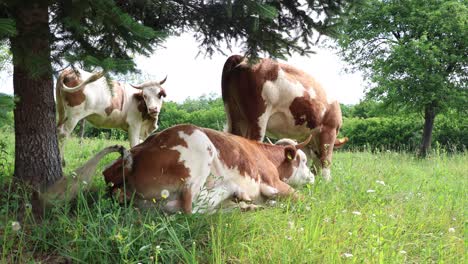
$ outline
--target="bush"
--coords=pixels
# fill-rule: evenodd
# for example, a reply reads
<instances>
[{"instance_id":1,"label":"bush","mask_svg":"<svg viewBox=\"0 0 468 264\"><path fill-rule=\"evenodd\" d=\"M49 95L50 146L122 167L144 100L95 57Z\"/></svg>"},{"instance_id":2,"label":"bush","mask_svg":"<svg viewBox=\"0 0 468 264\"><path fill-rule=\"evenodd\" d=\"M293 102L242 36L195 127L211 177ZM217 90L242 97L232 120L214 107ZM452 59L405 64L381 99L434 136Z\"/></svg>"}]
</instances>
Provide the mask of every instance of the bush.
<instances>
[{"instance_id":1,"label":"bush","mask_svg":"<svg viewBox=\"0 0 468 264\"><path fill-rule=\"evenodd\" d=\"M421 142L424 119L416 115L409 116L389 117L376 117L363 119L361 118L344 118L340 136L347 136L351 140L345 145L347 149L362 149L367 148L373 150L381 149L390 150L414 150L418 148ZM455 116L439 115L436 119L433 134L433 143L450 150L464 150L468 143L467 122L462 118L458 118Z\"/></svg>"}]
</instances>

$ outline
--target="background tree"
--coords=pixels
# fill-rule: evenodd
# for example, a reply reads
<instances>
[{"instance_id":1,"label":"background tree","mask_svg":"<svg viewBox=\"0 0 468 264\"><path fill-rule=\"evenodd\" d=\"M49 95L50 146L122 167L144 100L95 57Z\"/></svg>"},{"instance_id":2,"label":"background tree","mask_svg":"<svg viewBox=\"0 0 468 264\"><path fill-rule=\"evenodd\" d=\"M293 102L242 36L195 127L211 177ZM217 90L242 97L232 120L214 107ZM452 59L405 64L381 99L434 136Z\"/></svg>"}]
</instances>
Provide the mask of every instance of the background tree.
<instances>
[{"instance_id":1,"label":"background tree","mask_svg":"<svg viewBox=\"0 0 468 264\"><path fill-rule=\"evenodd\" d=\"M262 51L274 57L278 57L295 52L305 53L309 52L314 29L320 33L330 33L334 24L347 6L354 1L328 0L307 1L301 4L297 1L272 1L228 0L224 1L178 0L167 1L155 0L87 0L65 1L39 0L5 0L0 3L0 17L6 26L0 26L0 41L8 39L13 59L14 71L13 78L15 95L18 99L14 112L15 126L15 177L38 186L42 183L49 185L58 179L62 174L59 157L55 127L55 109L52 78L53 69L59 69L65 63L82 62L85 67L99 66L107 70L122 72L135 70L135 65L132 59L134 54L150 55L155 46L163 42L166 36L192 30L200 43L201 51L210 54L218 50L223 42L229 46L232 41L240 41L246 54L255 57ZM16 32L12 32L11 24L15 24Z\"/></svg>"},{"instance_id":2,"label":"background tree","mask_svg":"<svg viewBox=\"0 0 468 264\"><path fill-rule=\"evenodd\" d=\"M368 97L380 100L389 105L395 105L406 110L424 113L424 123L423 134L420 150L421 155L426 155L431 145L432 132L436 115L444 112L451 108L467 111L467 61L468 25L467 27L468 11L467 2L455 0L408 0L404 1L394 0L387 1L373 0L367 0L364 5L354 10L340 28L339 44L344 59L365 72L366 76L376 85L368 91Z\"/></svg>"}]
</instances>

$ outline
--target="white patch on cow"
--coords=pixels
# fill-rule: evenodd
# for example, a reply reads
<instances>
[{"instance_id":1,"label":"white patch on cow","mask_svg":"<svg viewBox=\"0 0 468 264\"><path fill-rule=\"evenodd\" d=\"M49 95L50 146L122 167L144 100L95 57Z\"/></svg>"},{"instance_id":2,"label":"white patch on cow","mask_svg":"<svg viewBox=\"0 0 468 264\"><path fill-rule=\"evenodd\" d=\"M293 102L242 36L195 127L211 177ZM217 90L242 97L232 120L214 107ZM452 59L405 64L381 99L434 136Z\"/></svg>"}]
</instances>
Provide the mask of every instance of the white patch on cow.
<instances>
[{"instance_id":1,"label":"white patch on cow","mask_svg":"<svg viewBox=\"0 0 468 264\"><path fill-rule=\"evenodd\" d=\"M228 109L228 104L226 103L224 103L224 107L226 115L226 123L223 129L224 133L225 132L231 133L232 131L232 122L230 114L230 111Z\"/></svg>"},{"instance_id":2,"label":"white patch on cow","mask_svg":"<svg viewBox=\"0 0 468 264\"><path fill-rule=\"evenodd\" d=\"M321 115L320 115L322 119L324 117L327 110L327 109L325 106L322 110Z\"/></svg>"},{"instance_id":3,"label":"white patch on cow","mask_svg":"<svg viewBox=\"0 0 468 264\"><path fill-rule=\"evenodd\" d=\"M307 165L307 158L305 154L302 150L298 150L296 158L299 159L299 163L298 167L293 169L293 171L292 176L285 181L287 183L294 186L301 186L309 183L312 184L315 182L315 177L313 173L312 173Z\"/></svg>"},{"instance_id":4,"label":"white patch on cow","mask_svg":"<svg viewBox=\"0 0 468 264\"><path fill-rule=\"evenodd\" d=\"M278 190L275 188L269 185L262 183L260 186L262 195L263 195L269 198L276 196L278 194Z\"/></svg>"},{"instance_id":5,"label":"white patch on cow","mask_svg":"<svg viewBox=\"0 0 468 264\"><path fill-rule=\"evenodd\" d=\"M331 181L332 177L331 174L331 170L328 168L323 168L322 171L322 176L324 179L324 180L328 182Z\"/></svg>"},{"instance_id":6,"label":"white patch on cow","mask_svg":"<svg viewBox=\"0 0 468 264\"><path fill-rule=\"evenodd\" d=\"M212 162L214 153L210 152L208 149L216 149L207 136L202 131L195 129L192 134L188 135L182 131L178 132L179 137L185 141L187 145L187 147L179 145L170 148L177 151L180 153L179 162L183 163L186 168L188 169L190 174L186 182L187 186L191 189L193 201L197 197L206 181L211 169L210 163Z\"/></svg>"},{"instance_id":7,"label":"white patch on cow","mask_svg":"<svg viewBox=\"0 0 468 264\"><path fill-rule=\"evenodd\" d=\"M273 81L266 81L263 86L262 93L262 97L265 101L267 105L271 105L274 111L275 110L280 108L284 109L284 108L288 109L292 102L296 97L302 97L305 89L300 82L291 82L286 76L283 70L279 70L277 79Z\"/></svg>"}]
</instances>

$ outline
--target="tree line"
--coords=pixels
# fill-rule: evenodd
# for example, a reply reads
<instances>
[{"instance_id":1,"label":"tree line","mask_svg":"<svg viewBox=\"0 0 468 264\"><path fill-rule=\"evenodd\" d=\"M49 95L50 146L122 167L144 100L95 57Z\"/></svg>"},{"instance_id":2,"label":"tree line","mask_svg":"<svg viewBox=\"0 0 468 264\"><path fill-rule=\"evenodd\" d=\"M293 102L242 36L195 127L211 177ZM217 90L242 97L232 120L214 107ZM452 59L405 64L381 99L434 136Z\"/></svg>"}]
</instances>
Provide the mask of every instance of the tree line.
<instances>
[{"instance_id":1,"label":"tree line","mask_svg":"<svg viewBox=\"0 0 468 264\"><path fill-rule=\"evenodd\" d=\"M359 150L381 150L414 151L418 149L422 138L424 117L421 115L388 109L383 103L370 100L364 100L355 105L341 105L343 116L343 125L340 132L340 137L346 136L350 138L344 149ZM226 120L224 106L221 98L214 94L200 96L196 98L189 98L180 103L169 101L164 103L159 119L159 131L178 124L190 123L198 126L210 128L217 130L223 130ZM433 144L450 151L464 151L468 143L468 122L463 113L452 110L439 116L434 129ZM83 135L87 138L99 138L127 140L127 133L117 129L99 129L86 122ZM0 99L1 110L0 115L0 130L13 132L13 100L11 96L3 95ZM82 130L81 124L75 128L74 135L80 138Z\"/></svg>"}]
</instances>

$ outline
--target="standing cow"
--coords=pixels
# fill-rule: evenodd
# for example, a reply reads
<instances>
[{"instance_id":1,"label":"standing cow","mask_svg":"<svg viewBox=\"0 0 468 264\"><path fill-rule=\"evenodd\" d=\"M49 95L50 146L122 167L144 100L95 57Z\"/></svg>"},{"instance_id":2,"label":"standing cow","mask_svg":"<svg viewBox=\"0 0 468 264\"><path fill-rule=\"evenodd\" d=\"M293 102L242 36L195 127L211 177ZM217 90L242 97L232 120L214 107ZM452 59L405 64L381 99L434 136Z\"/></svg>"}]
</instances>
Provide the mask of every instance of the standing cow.
<instances>
[{"instance_id":1,"label":"standing cow","mask_svg":"<svg viewBox=\"0 0 468 264\"><path fill-rule=\"evenodd\" d=\"M137 145L141 139L145 139L151 132L157 129L158 116L161 109L166 92L162 86L166 79L159 82L155 81L146 82L139 85L129 85L116 82L108 83L106 78L102 78L103 73L96 73L92 74L83 70L66 69L59 76L57 80L56 91L56 96L58 112L58 131L62 161L63 163L64 144L66 139L80 120L84 118L96 127L105 128L119 128L129 132L130 147Z\"/></svg>"},{"instance_id":2,"label":"standing cow","mask_svg":"<svg viewBox=\"0 0 468 264\"><path fill-rule=\"evenodd\" d=\"M313 78L304 72L291 66L268 59L262 59L256 65L249 64L241 55L233 55L225 62L222 74L222 95L227 116L227 132L242 136L251 139L263 141L265 134L277 138L291 138L302 140L315 133L314 141L309 146L310 151L305 152L313 159L316 166L322 169L322 175L326 181L331 180L330 166L331 166L333 148L341 146L346 143L347 138L340 140L336 138L342 123L342 117L339 103L335 100L329 98L320 84Z\"/></svg>"}]
</instances>

